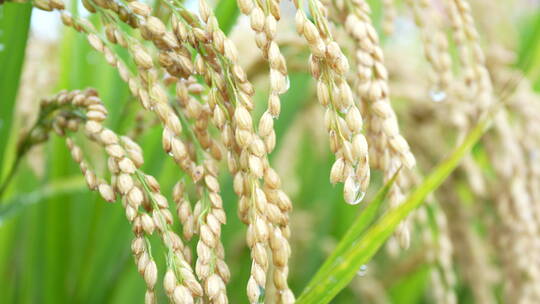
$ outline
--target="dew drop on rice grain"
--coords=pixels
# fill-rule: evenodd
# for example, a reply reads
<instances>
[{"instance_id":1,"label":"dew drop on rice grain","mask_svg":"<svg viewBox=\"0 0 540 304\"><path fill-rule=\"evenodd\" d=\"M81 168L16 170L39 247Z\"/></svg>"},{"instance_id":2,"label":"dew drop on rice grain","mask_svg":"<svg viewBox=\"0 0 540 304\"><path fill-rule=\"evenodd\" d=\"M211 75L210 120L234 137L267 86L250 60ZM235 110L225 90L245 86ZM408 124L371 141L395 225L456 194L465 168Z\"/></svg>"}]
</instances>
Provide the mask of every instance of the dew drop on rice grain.
<instances>
[{"instance_id":1,"label":"dew drop on rice grain","mask_svg":"<svg viewBox=\"0 0 540 304\"><path fill-rule=\"evenodd\" d=\"M290 78L288 74L287 76L286 74L285 79L286 84L283 89L280 93L281 94L282 94L289 90L290 86Z\"/></svg>"},{"instance_id":2,"label":"dew drop on rice grain","mask_svg":"<svg viewBox=\"0 0 540 304\"><path fill-rule=\"evenodd\" d=\"M342 114L346 114L348 113L350 108L352 107L350 105L349 107L345 107L340 109L340 113Z\"/></svg>"},{"instance_id":3,"label":"dew drop on rice grain","mask_svg":"<svg viewBox=\"0 0 540 304\"><path fill-rule=\"evenodd\" d=\"M447 96L445 92L441 90L435 89L429 92L430 97L432 101L437 103L442 102L446 99Z\"/></svg>"},{"instance_id":4,"label":"dew drop on rice grain","mask_svg":"<svg viewBox=\"0 0 540 304\"><path fill-rule=\"evenodd\" d=\"M354 181L354 190L355 194L354 199L351 203L353 205L359 204L364 198L366 193L362 191L361 192L361 187L359 182L357 178L355 178Z\"/></svg>"},{"instance_id":5,"label":"dew drop on rice grain","mask_svg":"<svg viewBox=\"0 0 540 304\"><path fill-rule=\"evenodd\" d=\"M283 94L287 92L290 88L290 79L288 75L285 75L284 78L284 84L283 86L279 88L278 94Z\"/></svg>"},{"instance_id":6,"label":"dew drop on rice grain","mask_svg":"<svg viewBox=\"0 0 540 304\"><path fill-rule=\"evenodd\" d=\"M366 193L362 191L358 191L356 198L352 204L355 205L361 203L364 198Z\"/></svg>"}]
</instances>

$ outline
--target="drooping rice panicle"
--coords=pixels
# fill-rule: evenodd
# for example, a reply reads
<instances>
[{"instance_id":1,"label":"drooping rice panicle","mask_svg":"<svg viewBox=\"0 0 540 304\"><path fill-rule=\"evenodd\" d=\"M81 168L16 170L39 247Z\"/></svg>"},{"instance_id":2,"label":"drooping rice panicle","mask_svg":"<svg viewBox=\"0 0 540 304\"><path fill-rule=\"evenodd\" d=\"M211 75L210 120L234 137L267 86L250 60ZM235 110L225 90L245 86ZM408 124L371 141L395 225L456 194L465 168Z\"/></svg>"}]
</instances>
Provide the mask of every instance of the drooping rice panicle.
<instances>
[{"instance_id":1,"label":"drooping rice panicle","mask_svg":"<svg viewBox=\"0 0 540 304\"><path fill-rule=\"evenodd\" d=\"M303 1L294 1L297 8L296 17L296 24L297 32L304 37L311 51L309 64L312 77L317 80L317 94L319 101L326 110L325 123L330 139L330 148L337 158L332 168L330 175L330 183L344 182L344 197L346 202L350 204L357 204L363 199L369 183L369 174L368 147L366 139L362 132L363 123L358 104L355 100L351 89L346 78L349 67L348 61L341 49L332 37L326 15L326 8L317 0L309 0L309 9L314 21L310 21L303 9Z\"/></svg>"},{"instance_id":2,"label":"drooping rice panicle","mask_svg":"<svg viewBox=\"0 0 540 304\"><path fill-rule=\"evenodd\" d=\"M135 238L132 244L132 249L138 269L146 282L147 288L145 303L155 303L155 288L158 277L158 269L145 239L156 230L168 251L169 271L176 272L189 292L184 295L193 301L193 297L202 297L202 289L193 275L193 271L184 256L184 246L182 240L171 228L174 219L168 208L168 201L160 192L159 185L153 177L145 174L139 169L143 162L142 150L137 144L127 137L118 136L111 130L104 127L102 123L106 118L107 112L94 90L85 91L62 92L51 98L43 100L42 108L58 105L71 107L83 111L83 115L73 110L76 115L68 120L62 119L52 125L54 129L60 130L59 135L66 135L63 129L69 127L73 132L83 123L86 137L101 146L106 152L108 156L108 168L112 175L111 185L96 177L82 158L82 151L69 136L66 140L67 144L73 158L79 165L91 190L98 191L103 198L110 202L114 202L118 194L122 199L122 204L125 209L127 219L132 223ZM65 112L56 117L63 118Z\"/></svg>"},{"instance_id":3,"label":"drooping rice panicle","mask_svg":"<svg viewBox=\"0 0 540 304\"><path fill-rule=\"evenodd\" d=\"M370 160L372 167L381 169L384 173L385 180L389 180L399 168L409 169L415 166L415 159L410 150L407 141L400 133L396 115L391 105L388 81L388 72L384 63L384 55L379 43L378 35L371 22L369 14L371 10L365 1L357 0L344 2L343 6L337 8L341 13L346 31L355 42L356 76L356 93L362 101L362 111L367 120L366 127L367 141L369 145ZM397 179L390 190L389 199L391 208L399 206L404 198L404 192L408 182L405 174L399 173ZM405 248L409 246L410 236L407 222L402 222L398 228L396 235L401 246Z\"/></svg>"}]
</instances>

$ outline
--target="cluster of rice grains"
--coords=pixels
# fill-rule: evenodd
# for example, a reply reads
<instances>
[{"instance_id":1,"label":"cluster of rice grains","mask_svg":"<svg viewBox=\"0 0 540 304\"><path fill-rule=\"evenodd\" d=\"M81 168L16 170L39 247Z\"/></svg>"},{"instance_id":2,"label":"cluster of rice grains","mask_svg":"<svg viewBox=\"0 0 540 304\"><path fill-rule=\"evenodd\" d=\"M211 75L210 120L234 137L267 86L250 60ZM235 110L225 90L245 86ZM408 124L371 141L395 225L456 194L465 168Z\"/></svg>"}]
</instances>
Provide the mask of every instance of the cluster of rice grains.
<instances>
[{"instance_id":1,"label":"cluster of rice grains","mask_svg":"<svg viewBox=\"0 0 540 304\"><path fill-rule=\"evenodd\" d=\"M107 111L94 90L81 91L63 92L42 101L41 107L42 111L53 115L49 123L51 129L61 136L65 136L67 145L73 158L78 164L84 176L89 189L96 191L108 202L116 201L117 196L121 197L126 216L131 224L135 237L131 246L137 267L147 286L145 301L150 304L156 302L155 289L158 278L158 270L149 247L148 237L156 231L167 250L167 269L164 278L164 288L175 303L193 303L195 298L203 296L203 288L195 277L191 264L191 255L189 248L185 246L180 236L173 231L173 216L169 210L168 200L160 192L160 185L153 176L146 174L139 169L143 163L142 148L128 137L118 135L102 125L107 116ZM111 175L110 182L97 176L85 160L82 149L76 144L72 134L83 124L85 138L96 143L103 148L108 156L108 169ZM44 130L34 129L32 136L42 134ZM209 288L219 288L219 284L213 282Z\"/></svg>"},{"instance_id":2,"label":"cluster of rice grains","mask_svg":"<svg viewBox=\"0 0 540 304\"><path fill-rule=\"evenodd\" d=\"M42 102L42 112L55 113L54 119L31 133L35 142L45 141L49 129L64 137L90 188L111 203L119 196L134 233L132 249L136 264L147 285L146 303L156 303L156 281L161 278L166 295L175 303L228 303L226 286L230 276L221 239L221 228L227 222L220 192L219 165L226 162L238 199L238 216L247 226L246 240L252 259L246 293L250 303L294 303L295 297L288 285L290 246L289 214L292 204L268 158L277 144L274 123L281 111L281 96L290 88L287 65L277 39L281 5L279 0L238 0L238 9L248 19L261 55L268 62L269 88L266 107L260 119L253 114L255 89L239 62L237 47L221 29L210 5L204 0L199 0L198 13L190 12L180 0L160 0L158 7L167 12L167 18L158 18L159 13L146 3L126 0L83 0L82 4L90 13L99 16L102 26L99 31L87 19L70 16L61 0L34 0L33 5L45 11L59 10L63 24L86 36L91 46L117 70L144 111L153 116L162 128L162 148L186 176L174 186L172 198L181 229L175 229L174 217L157 180L140 169L143 162L142 149L133 141L143 130L143 115L130 137L120 136L102 125L108 112L94 90L62 92ZM324 111L324 124L335 159L330 172L330 183L343 183L343 198L349 204L360 204L369 187L370 168L382 171L384 183L396 177L389 193L390 208L395 208L401 204L409 188L420 179L412 170L416 161L398 125L398 121L390 100L390 80L379 38L371 19L369 5L362 0L294 0L296 30L309 50L308 68L316 83L316 96ZM532 204L539 199L540 168L534 163L540 138L534 116L540 109L529 102L533 95L531 88L522 84L513 88L517 93L495 117L495 133L485 139L485 149L500 183L495 185L484 177L482 170L472 157L466 159L461 168L475 194L485 199L491 195L502 223L495 236L505 277L505 296L520 303L540 303L540 268L537 233L540 228L540 209ZM468 2L464 0L442 0L437 10L429 0L405 0L419 31L429 69L427 95L441 122L455 128L459 143L481 115L497 102L495 91L506 89L510 79L498 75L515 75L502 52L484 55ZM429 250L427 256L434 269L432 273L433 294L437 303L456 304L453 255L464 267L478 303L490 303L490 283L481 284L481 265L454 248L468 248L467 239L455 234L464 221L452 219L463 214L429 203L414 216ZM109 181L97 176L86 160L72 133L84 124L84 137L102 147L108 156ZM160 276L148 239L155 231L166 249L166 268ZM407 248L410 242L411 221L405 220L399 225L388 249ZM393 0L384 0L382 29L391 36L398 11ZM450 44L459 52L458 60L451 61ZM119 48L127 51L131 62L125 62L119 54ZM455 200L455 196L443 193L438 199ZM192 256L190 243L194 241L196 256ZM511 121L509 111L520 119ZM416 79L398 79L402 82L412 82ZM341 43L344 36L349 44Z\"/></svg>"},{"instance_id":3,"label":"cluster of rice grains","mask_svg":"<svg viewBox=\"0 0 540 304\"><path fill-rule=\"evenodd\" d=\"M152 9L144 3L133 1L126 4L112 1L83 1L87 10L100 16L106 29L103 36L86 19L78 19L63 11L65 5L56 1L35 3L38 7L47 10L61 10L63 24L87 35L90 44L105 57L108 63L117 68L123 80L128 83L132 94L146 111L155 113L163 127L163 148L190 178L197 192L197 202L193 209L185 192L185 183L179 182L174 189L174 197L185 241L189 241L194 233L199 234L195 271L199 280L194 278L190 267L191 255L188 249L167 260L173 266L165 274L164 287L171 300L180 303L191 303L195 298L205 299L213 303L227 303L226 284L230 276L228 268L224 261L224 249L221 243L221 226L226 221L219 192L218 165L225 151L229 170L234 176L234 189L239 197L239 216L248 225L247 240L253 260L247 291L250 303L264 301L268 275L272 275L276 301L280 303L294 303L294 297L287 284L290 249L288 239L290 235L288 213L292 206L291 201L281 189L281 179L268 163L267 154L276 146L272 120L280 114L279 95L287 91L288 83L285 61L273 39L278 14L276 2L273 16L267 18L265 35L259 45L272 65L271 80L272 90L267 111L260 120L258 133L253 128L252 115L254 90L238 60L235 46L218 27L216 19L206 2L200 0L200 17L186 10L180 2L166 2L173 13L171 30L159 19L151 15ZM153 261L148 272L144 267L150 260L145 243L137 229L133 249L139 269L152 280L148 285L147 302L152 303L157 270ZM148 194L157 209L168 212L167 201L159 192L159 185L155 179L146 178ZM153 231L153 223L159 227L169 227L173 218L169 212L163 221L147 215L141 215L140 220L147 233ZM129 52L137 69L133 74L115 52L112 45L123 47ZM120 21L137 30L147 43L124 31L118 25ZM98 189L110 200L114 200L114 189L102 182ZM166 237L164 242L180 244L172 249L183 246L180 237ZM129 220L137 221L137 209L127 206ZM220 138L215 138L210 132L210 124L220 130ZM169 97L166 86L176 86L176 97ZM196 82L195 75L201 75L205 83ZM176 287L178 281L187 286ZM176 99L176 103L169 103L169 99ZM197 56L193 58L190 52L196 52ZM156 49L147 48L151 43ZM134 182L123 177L122 181Z\"/></svg>"},{"instance_id":4,"label":"cluster of rice grains","mask_svg":"<svg viewBox=\"0 0 540 304\"><path fill-rule=\"evenodd\" d=\"M456 128L458 141L462 141L466 133L494 103L503 104L494 117L494 131L483 139L484 154L490 161L495 178L490 179L472 156L465 158L461 170L471 190L480 201L493 202L496 212L495 217L480 213L473 213L458 202L462 199L453 192L463 182L456 176L450 179L450 185L441 191L443 200L451 203L443 206L450 220L437 222L439 235L438 242L438 260L446 259L443 255L452 254L451 246L460 250L453 250L465 281L470 287L476 303L496 303L493 287L502 279L505 301L509 303L536 303L540 301L540 256L537 250L539 245L538 188L536 156L539 143L537 126L533 127L530 113L537 110L538 98L520 72L510 67L515 56L501 40L500 29L490 21L498 16L502 7L486 1L474 2L478 6L476 18L480 21L482 31L488 39L488 52L484 54L480 36L473 17L473 10L468 2L463 0L447 0L442 4L448 17L447 23L440 22L440 15L430 1L410 0L408 4L422 33L425 56L431 67L429 97L433 102L434 111L442 122ZM455 303L457 299L446 289L455 283L454 275L445 275L444 264L439 262L441 274L432 275L435 294L438 303ZM470 226L473 216L481 219L493 233L488 236L493 243L483 242ZM459 54L457 62L452 62L448 47L451 38ZM500 272L489 262L488 258L495 258L501 265ZM489 257L489 249L495 249L494 257ZM453 244L445 245L449 236ZM439 225L445 221L448 228ZM447 28L451 34L445 35ZM460 68L452 70L455 65Z\"/></svg>"},{"instance_id":5,"label":"cluster of rice grains","mask_svg":"<svg viewBox=\"0 0 540 304\"><path fill-rule=\"evenodd\" d=\"M396 181L392 186L389 195L390 207L395 208L404 200L404 191L408 185L407 169L411 169L415 164L415 159L410 151L408 143L400 133L396 116L390 102L388 79L388 73L384 63L384 58L377 33L374 28L369 16L370 9L366 2L360 1L344 1L336 6L339 21L344 23L346 32L355 43L355 56L356 68L355 89L361 101L362 112L367 122L366 132L369 144L369 155L373 167L380 169L384 172L384 180L388 181L394 174L398 174ZM399 226L396 232L397 239L402 248L408 248L410 240L408 222L404 221ZM398 172L401 168L405 172Z\"/></svg>"}]
</instances>

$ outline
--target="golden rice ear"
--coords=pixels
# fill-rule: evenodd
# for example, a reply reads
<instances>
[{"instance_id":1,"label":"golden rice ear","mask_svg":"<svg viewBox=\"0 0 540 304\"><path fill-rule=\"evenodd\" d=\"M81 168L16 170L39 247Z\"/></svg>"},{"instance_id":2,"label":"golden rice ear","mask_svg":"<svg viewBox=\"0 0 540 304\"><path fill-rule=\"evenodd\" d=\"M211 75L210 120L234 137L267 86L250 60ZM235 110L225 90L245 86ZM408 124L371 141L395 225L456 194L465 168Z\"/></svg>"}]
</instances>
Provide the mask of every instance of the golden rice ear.
<instances>
[{"instance_id":1,"label":"golden rice ear","mask_svg":"<svg viewBox=\"0 0 540 304\"><path fill-rule=\"evenodd\" d=\"M383 170L385 179L391 178L397 169L402 166L409 168L415 166L415 160L406 141L400 133L397 122L396 115L390 103L390 97L388 81L388 74L384 62L378 36L369 17L370 11L368 4L363 1L358 1L350 6L336 7L341 10L341 20L345 25L345 29L350 38L355 41L356 75L356 83L355 92L361 101L364 116L368 122L366 132L368 146L364 147L364 140L356 135L352 145L354 154L361 164L366 164L366 160L369 150L377 152L371 154L371 164ZM368 170L358 169L355 171L365 175L358 177L358 186L351 182L347 183L344 192L348 202L356 202L353 198L353 190L359 188L361 193L365 193L367 185L364 181L369 175ZM390 193L390 199L393 209L400 204L404 186L407 182L403 174L400 174ZM408 225L400 225L397 231L398 238L404 247L408 247L409 237ZM343 142L343 154L347 160L349 142ZM385 1L386 12L391 14L392 6L391 1ZM355 118L348 118L348 124L351 128L358 129L354 124ZM348 92L343 86L341 92ZM384 19L386 23L394 21ZM333 49L338 49L334 45Z\"/></svg>"},{"instance_id":2,"label":"golden rice ear","mask_svg":"<svg viewBox=\"0 0 540 304\"><path fill-rule=\"evenodd\" d=\"M147 47L111 23L106 29L109 42L118 44L128 50L138 68L137 72L132 74L110 48L96 33L95 29L84 19L65 18L65 24L88 35L90 43L98 52L103 53L109 63L117 67L123 80L129 83L131 92L141 103L145 109L155 113L164 127L163 149L172 156L182 169L190 174L194 184L204 180L199 187L208 189L211 199L211 213L203 216L202 211L207 208L204 197L196 204L193 218L183 213L184 234L190 237L194 231L202 234L198 247L199 253L196 264L196 271L208 294L217 301L226 301L224 284L211 284L216 278L209 267L209 259L223 259L220 242L220 223L224 223L225 219L218 194L219 188L216 178L209 174L216 174L216 170L206 171L191 160L195 158L194 145L184 144L179 137L183 129L176 114L167 103L167 96L157 78L155 61L152 52ZM253 88L236 62L237 52L232 42L215 27L202 28L194 27L189 29L187 37L192 43L210 43L209 37L214 36L215 45L208 45L216 52L220 53L234 63L225 69L233 72L238 98L233 112L237 112L236 121L220 122L224 129L230 128L234 135L224 141L240 167L232 166L234 172L245 172L247 183L259 183L268 168L267 154L275 146L275 134L273 130L266 132L266 137L260 138L253 130L251 115ZM122 194L127 195L125 207L128 219L133 222L133 230L137 235L141 233L151 234L155 230L165 235L164 242L170 247L181 246L176 235L166 232L172 219L159 193L147 193L159 191L158 183L147 176L139 182L146 186L142 191L128 178L137 173L135 164L142 164L142 157L136 157L134 162L129 157L140 153L126 153L117 143L104 133L102 137L112 161L110 167L123 176L119 180ZM117 18L135 28L139 28L144 39L149 40L159 49L175 46L176 42L168 38L168 32L160 21L150 15L150 8L134 3L130 4L131 8L146 20L142 22L124 8L99 1L95 3L117 14ZM257 185L254 191L245 192L248 197L255 193L255 204L248 206L248 212L258 214L259 221L250 222L250 225L269 225L266 213L269 203L276 211L270 216L275 222L276 227L288 231L287 207L284 212L274 206L290 202L286 195L279 188L279 179L272 178L272 187L267 194L277 198L279 202L268 202L263 191ZM272 91L269 99L268 112L272 117L278 117L280 110L279 94L285 93L289 86L284 59L275 43L270 43L265 53L272 69L270 78ZM252 270L252 277L257 286L257 291L248 291L256 302L255 294L265 287L269 259L262 248L268 247L268 239L263 237L253 244L255 266ZM145 298L147 302L155 301L154 289L156 273L151 254L139 250L136 258L139 270L144 276L148 289ZM294 298L286 285L287 266L282 263L290 250L282 251L289 246L286 238L279 238L274 248L282 252L276 275L276 286L280 286L285 300L290 301ZM174 75L174 61L179 60L186 72L191 72L191 63L180 53L160 52L159 63L167 66L169 71ZM276 20L279 16L277 5L273 5L271 12L260 28L269 39L275 38ZM199 72L216 73L205 78L219 86L222 70L209 70L203 66L215 68L215 63L198 60ZM205 116L194 99L189 99L183 104L189 117L200 119ZM192 140L199 141L201 146L208 147L207 127L203 123L191 130L196 135ZM104 120L98 115L90 115L94 120L87 124L87 131L97 134L104 129L98 122ZM102 183L98 188L105 199L112 200L111 189ZM228 270L225 263L219 263L221 280L228 281ZM206 5L202 2L204 20L209 22L215 20L210 10L205 10ZM188 281L188 286L195 297L203 295L201 291ZM183 289L176 287L170 296L176 301ZM137 215L138 207L143 207L153 215ZM237 153L236 144L244 148L243 153ZM231 106L222 104L215 108L223 109ZM179 260L190 260L189 254ZM145 198L141 201L141 193L145 191ZM175 29L184 28L176 24ZM246 161L241 161L240 157L245 157ZM188 23L194 26L190 18ZM182 18L190 15L185 13Z\"/></svg>"},{"instance_id":3,"label":"golden rice ear","mask_svg":"<svg viewBox=\"0 0 540 304\"><path fill-rule=\"evenodd\" d=\"M193 276L193 271L183 256L174 253L184 248L182 241L172 230L173 219L168 209L167 199L159 193L159 184L156 179L151 176L143 174L130 159L130 155L140 155L136 158L142 158L141 149L136 143L125 137L119 137L111 130L102 125L107 113L106 109L94 90L62 92L51 98L43 101L43 108L65 109L65 111L57 111L56 117L52 117L51 123L47 120L37 120L38 127L48 129L73 127L69 122L74 119L74 126L78 126L79 116L70 116L69 111L77 110L84 113L86 137L101 146L107 153L109 157L109 168L112 175L110 183L96 176L84 159L82 150L71 137L66 137L66 143L71 153L72 158L78 163L90 190L97 191L106 201L114 202L118 194L122 199L122 205L125 209L127 218L131 223L136 237L132 244L132 249L138 269L143 277L147 287L145 301L155 301L154 289L158 278L158 268L144 240L155 231L159 233L168 252L169 266L175 272L183 274L183 281L190 289L193 296L201 296L201 288ZM98 111L103 115L89 115Z\"/></svg>"},{"instance_id":4,"label":"golden rice ear","mask_svg":"<svg viewBox=\"0 0 540 304\"><path fill-rule=\"evenodd\" d=\"M304 37L311 50L310 64L313 77L317 80L317 94L319 101L326 109L325 124L330 137L331 149L338 159L333 166L330 179L332 183L347 181L344 190L345 201L349 203L357 203L362 200L367 189L369 178L369 166L367 149L359 149L359 143L366 142L362 130L362 119L359 108L360 102L355 98L346 78L349 67L348 61L337 42L332 37L325 10L319 1L313 1L309 12L314 16L319 16L316 25L308 19L302 8L297 7L296 22L298 33ZM351 25L349 20L346 26L351 29L366 28L361 26Z\"/></svg>"},{"instance_id":5,"label":"golden rice ear","mask_svg":"<svg viewBox=\"0 0 540 304\"><path fill-rule=\"evenodd\" d=\"M383 16L382 27L384 34L388 35L389 36L393 34L395 30L395 23L397 14L397 10L395 1L393 0L384 0L382 1L383 11Z\"/></svg>"},{"instance_id":6,"label":"golden rice ear","mask_svg":"<svg viewBox=\"0 0 540 304\"><path fill-rule=\"evenodd\" d=\"M448 40L438 20L437 11L430 2L425 4L420 1L407 1L408 4L414 17L413 19L420 31L424 50L424 56L430 65L432 72L430 78L431 85L430 94L433 101L438 102L442 102L448 97L447 93L449 86L454 80L452 68L452 60L449 53Z\"/></svg>"}]
</instances>

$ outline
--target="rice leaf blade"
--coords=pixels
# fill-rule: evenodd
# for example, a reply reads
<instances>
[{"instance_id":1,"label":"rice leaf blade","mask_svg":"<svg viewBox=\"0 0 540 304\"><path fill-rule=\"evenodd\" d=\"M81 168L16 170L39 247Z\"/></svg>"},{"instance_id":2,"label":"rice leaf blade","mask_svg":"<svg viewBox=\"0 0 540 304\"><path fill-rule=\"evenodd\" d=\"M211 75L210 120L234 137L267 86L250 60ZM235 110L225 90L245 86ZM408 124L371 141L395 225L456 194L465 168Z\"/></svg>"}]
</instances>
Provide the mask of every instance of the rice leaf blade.
<instances>
[{"instance_id":1,"label":"rice leaf blade","mask_svg":"<svg viewBox=\"0 0 540 304\"><path fill-rule=\"evenodd\" d=\"M339 257L352 248L365 230L374 220L377 214L397 176L398 171L394 175L378 192L375 196L372 202L368 204L353 223L330 256L326 260L317 272L317 273L312 279L310 284L305 288L309 290L317 285L317 284L335 264Z\"/></svg>"},{"instance_id":2,"label":"rice leaf blade","mask_svg":"<svg viewBox=\"0 0 540 304\"><path fill-rule=\"evenodd\" d=\"M86 185L83 177L79 176L73 176L65 179L57 180L49 184L43 186L39 189L33 192L24 194L20 194L8 200L4 204L0 205L0 228L6 221L18 216L32 205L40 203L56 196L71 193L75 193L86 189Z\"/></svg>"},{"instance_id":3,"label":"rice leaf blade","mask_svg":"<svg viewBox=\"0 0 540 304\"><path fill-rule=\"evenodd\" d=\"M219 23L220 27L225 34L228 34L236 23L236 21L239 15L239 11L236 0L223 0L218 2L218 4L215 9L215 15Z\"/></svg>"},{"instance_id":4,"label":"rice leaf blade","mask_svg":"<svg viewBox=\"0 0 540 304\"><path fill-rule=\"evenodd\" d=\"M426 196L437 189L459 164L462 158L466 155L487 129L490 122L491 115L480 121L468 135L462 144L445 160L436 167L425 179L421 185L414 190L400 206L386 213L357 241L357 246L348 246L348 250L338 257L340 262L316 277L322 279L318 282L308 284L312 289L306 288L296 303L329 303L355 276L360 266L367 263L390 236L400 222L404 219L415 209L422 204Z\"/></svg>"},{"instance_id":5,"label":"rice leaf blade","mask_svg":"<svg viewBox=\"0 0 540 304\"><path fill-rule=\"evenodd\" d=\"M5 3L0 8L0 41L0 80L0 138L4 139L9 138L13 119L13 113L15 106L17 93L24 60L30 22L31 11L32 7L30 3L21 4L19 3ZM14 153L14 146L7 151L10 140L0 140L0 181L3 181L7 173L12 157L8 157L9 152Z\"/></svg>"}]
</instances>

